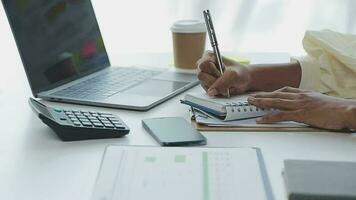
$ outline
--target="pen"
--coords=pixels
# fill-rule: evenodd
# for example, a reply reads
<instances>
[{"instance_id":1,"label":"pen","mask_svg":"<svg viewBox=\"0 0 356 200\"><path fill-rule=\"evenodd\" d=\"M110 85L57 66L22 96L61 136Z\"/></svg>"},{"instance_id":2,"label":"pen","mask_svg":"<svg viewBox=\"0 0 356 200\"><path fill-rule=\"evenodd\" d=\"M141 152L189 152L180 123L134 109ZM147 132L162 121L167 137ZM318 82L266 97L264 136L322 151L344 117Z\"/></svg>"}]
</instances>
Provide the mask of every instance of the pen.
<instances>
[{"instance_id":1,"label":"pen","mask_svg":"<svg viewBox=\"0 0 356 200\"><path fill-rule=\"evenodd\" d=\"M219 48L218 49L218 44L216 35L212 20L209 10L204 10L203 13L207 29L209 37L216 59L217 59L218 69L220 71L221 75L224 73L225 69L225 67L223 63ZM227 92L227 96L230 97L230 93L228 88Z\"/></svg>"}]
</instances>

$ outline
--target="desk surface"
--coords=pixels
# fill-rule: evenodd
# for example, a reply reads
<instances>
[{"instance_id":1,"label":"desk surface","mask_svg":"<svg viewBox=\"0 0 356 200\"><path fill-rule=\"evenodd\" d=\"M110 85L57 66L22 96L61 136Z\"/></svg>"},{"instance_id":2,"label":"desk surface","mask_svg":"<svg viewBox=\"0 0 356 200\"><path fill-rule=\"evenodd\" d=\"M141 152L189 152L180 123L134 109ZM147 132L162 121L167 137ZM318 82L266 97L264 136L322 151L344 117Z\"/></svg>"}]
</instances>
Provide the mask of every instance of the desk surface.
<instances>
[{"instance_id":1,"label":"desk surface","mask_svg":"<svg viewBox=\"0 0 356 200\"><path fill-rule=\"evenodd\" d=\"M98 140L62 143L48 127L41 123L39 119L34 115L27 104L27 100L31 93L25 74L17 54L11 47L10 54L2 59L6 66L0 66L0 108L1 112L0 121L0 156L1 160L0 169L0 199L10 200L15 199L29 199L38 200L89 199L92 191L105 147L110 144L123 145L159 145L141 128L141 119L145 118L167 116L181 116L188 119L187 108L178 102L183 96L183 94L160 105L147 112L141 112L93 107L94 110L109 111L116 113L130 126L131 132L127 137L118 139ZM280 200L286 199L284 185L281 173L284 159L312 159L335 160L356 161L356 136L329 132L297 133L249 132L229 133L217 132L203 133L208 139L208 146L253 146L261 148L265 157L266 165L276 199ZM151 54L147 55L113 55L118 62L114 64L130 65L131 63L160 66L168 65L172 60L169 54ZM247 54L254 62L267 62L288 61L288 54ZM50 103L49 104L70 108L74 106L68 104ZM91 109L85 106L75 106L80 109ZM201 90L199 86L189 91Z\"/></svg>"}]
</instances>

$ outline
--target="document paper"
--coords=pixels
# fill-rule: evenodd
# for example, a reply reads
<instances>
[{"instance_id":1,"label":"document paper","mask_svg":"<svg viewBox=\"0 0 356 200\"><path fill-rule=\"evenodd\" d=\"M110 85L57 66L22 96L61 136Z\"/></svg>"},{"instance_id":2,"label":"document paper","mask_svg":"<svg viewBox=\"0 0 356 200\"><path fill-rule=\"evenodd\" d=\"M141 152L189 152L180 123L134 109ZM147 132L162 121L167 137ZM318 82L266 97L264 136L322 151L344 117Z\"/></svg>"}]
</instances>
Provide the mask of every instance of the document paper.
<instances>
[{"instance_id":1,"label":"document paper","mask_svg":"<svg viewBox=\"0 0 356 200\"><path fill-rule=\"evenodd\" d=\"M127 200L148 199L161 200L159 199L182 200L231 200L242 199L269 200L264 183L263 174L257 154L256 149L250 148L184 148L136 147L113 147L107 152L103 162L102 170L99 176L93 200ZM104 166L108 159L117 159L115 166ZM111 168L107 172L102 171Z\"/></svg>"}]
</instances>

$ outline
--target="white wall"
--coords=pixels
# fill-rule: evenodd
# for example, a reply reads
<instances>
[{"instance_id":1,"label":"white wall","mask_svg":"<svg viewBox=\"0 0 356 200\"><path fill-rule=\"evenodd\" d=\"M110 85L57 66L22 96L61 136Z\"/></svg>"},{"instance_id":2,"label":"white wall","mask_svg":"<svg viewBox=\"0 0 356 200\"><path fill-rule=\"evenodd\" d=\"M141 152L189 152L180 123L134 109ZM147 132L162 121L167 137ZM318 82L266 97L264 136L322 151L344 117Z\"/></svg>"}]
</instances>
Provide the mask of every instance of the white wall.
<instances>
[{"instance_id":1,"label":"white wall","mask_svg":"<svg viewBox=\"0 0 356 200\"><path fill-rule=\"evenodd\" d=\"M226 51L286 51L296 55L303 52L301 42L306 29L331 29L336 31L356 33L355 16L356 1L350 0L148 0L118 0L110 1L94 0L95 9L97 13L108 49L115 52L150 51L158 52L171 50L171 38L169 28L174 19L201 18L203 9L207 8L211 10L222 48Z\"/></svg>"},{"instance_id":2,"label":"white wall","mask_svg":"<svg viewBox=\"0 0 356 200\"><path fill-rule=\"evenodd\" d=\"M220 44L223 51L231 51L262 52L266 51L270 52L277 51L289 52L293 54L303 54L301 42L306 29L330 29L343 32L356 33L356 0L110 0L92 0L102 31L109 55L131 52L164 52L172 50L171 34L169 29L172 22L179 19L202 18L202 10L207 8L211 10L217 31ZM1 34L0 45L5 45L13 50L15 44L12 37L3 8L0 7L0 28ZM6 48L1 48L1 55L6 54ZM111 56L111 62L115 63L115 56Z\"/></svg>"}]
</instances>

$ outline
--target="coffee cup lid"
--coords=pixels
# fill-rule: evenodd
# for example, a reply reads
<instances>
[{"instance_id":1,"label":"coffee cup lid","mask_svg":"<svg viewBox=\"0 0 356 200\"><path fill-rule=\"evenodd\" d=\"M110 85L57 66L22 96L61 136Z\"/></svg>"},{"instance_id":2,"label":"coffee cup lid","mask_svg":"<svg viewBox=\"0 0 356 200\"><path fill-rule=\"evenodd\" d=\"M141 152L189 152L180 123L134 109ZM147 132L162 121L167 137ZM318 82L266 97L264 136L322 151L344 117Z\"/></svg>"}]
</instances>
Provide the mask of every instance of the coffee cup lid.
<instances>
[{"instance_id":1,"label":"coffee cup lid","mask_svg":"<svg viewBox=\"0 0 356 200\"><path fill-rule=\"evenodd\" d=\"M180 33L197 33L206 32L206 27L204 22L199 20L181 20L174 22L174 23L171 28L172 33L173 32Z\"/></svg>"}]
</instances>

